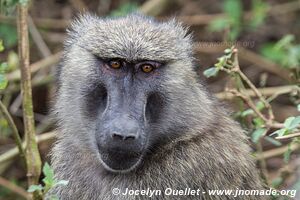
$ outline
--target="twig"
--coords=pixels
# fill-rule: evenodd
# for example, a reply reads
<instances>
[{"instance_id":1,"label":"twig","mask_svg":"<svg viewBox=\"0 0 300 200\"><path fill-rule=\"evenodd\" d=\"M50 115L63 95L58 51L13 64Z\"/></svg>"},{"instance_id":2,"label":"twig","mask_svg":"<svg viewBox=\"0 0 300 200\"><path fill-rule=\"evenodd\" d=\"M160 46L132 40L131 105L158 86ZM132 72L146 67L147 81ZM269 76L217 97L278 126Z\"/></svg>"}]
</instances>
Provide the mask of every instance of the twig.
<instances>
[{"instance_id":1,"label":"twig","mask_svg":"<svg viewBox=\"0 0 300 200\"><path fill-rule=\"evenodd\" d=\"M14 184L7 180L2 177L0 177L0 184L3 188L4 187L17 194L24 198L29 200L30 198L28 193L22 188Z\"/></svg>"},{"instance_id":2,"label":"twig","mask_svg":"<svg viewBox=\"0 0 300 200\"><path fill-rule=\"evenodd\" d=\"M0 110L2 113L4 117L7 121L12 130L13 135L14 139L19 151L20 156L24 161L24 163L26 163L24 151L22 145L22 140L20 136L17 128L10 114L5 106L0 99Z\"/></svg>"},{"instance_id":3,"label":"twig","mask_svg":"<svg viewBox=\"0 0 300 200\"><path fill-rule=\"evenodd\" d=\"M293 133L283 136L279 136L274 139L276 139L280 140L284 139L288 139L298 137L300 137L300 132L296 132L298 133Z\"/></svg>"},{"instance_id":4,"label":"twig","mask_svg":"<svg viewBox=\"0 0 300 200\"><path fill-rule=\"evenodd\" d=\"M20 61L21 75L21 90L23 98L22 100L23 110L23 115L26 147L25 151L27 170L28 184L33 185L38 184L39 179L41 171L41 160L39 152L36 141L34 125L34 121L32 100L31 79L31 75L29 61L29 49L28 26L27 22L28 12L28 7L27 3L19 3L18 8L18 19L17 23L18 27L18 45ZM38 192L34 192L33 197L34 200L41 199Z\"/></svg>"},{"instance_id":5,"label":"twig","mask_svg":"<svg viewBox=\"0 0 300 200\"><path fill-rule=\"evenodd\" d=\"M293 92L294 91L300 90L300 88L296 85L289 85L285 86L271 87L259 88L257 89L262 95L267 96L279 95ZM232 99L236 96L231 93L226 91L218 93L216 95L219 99L228 100ZM254 97L257 95L250 89L246 89L242 91L244 92L243 93L250 97Z\"/></svg>"},{"instance_id":6,"label":"twig","mask_svg":"<svg viewBox=\"0 0 300 200\"><path fill-rule=\"evenodd\" d=\"M267 167L266 161L262 154L263 152L262 142L261 139L263 138L260 138L260 139L256 146L257 148L258 162L259 160L260 168L262 176L266 182L268 186L269 184L269 179Z\"/></svg>"},{"instance_id":7,"label":"twig","mask_svg":"<svg viewBox=\"0 0 300 200\"><path fill-rule=\"evenodd\" d=\"M288 71L283 69L282 68L282 67L275 63L263 57L252 51L245 48L239 47L239 58L245 61L252 63L256 66L266 71L276 75L282 78L282 79L290 81L292 79L291 78ZM205 53L219 53L223 51L224 49L229 47L229 43L211 42L198 42L194 44L194 49L196 52Z\"/></svg>"},{"instance_id":8,"label":"twig","mask_svg":"<svg viewBox=\"0 0 300 200\"><path fill-rule=\"evenodd\" d=\"M145 2L139 9L142 13L153 16L156 16L160 14L170 3L174 3L174 1L168 0L149 0Z\"/></svg>"},{"instance_id":9,"label":"twig","mask_svg":"<svg viewBox=\"0 0 300 200\"><path fill-rule=\"evenodd\" d=\"M64 30L70 25L71 21L69 20L59 19L41 18L34 18L33 20L36 25L40 28L51 29L55 29ZM4 23L15 24L16 20L16 18L15 17L7 16L0 15L0 22Z\"/></svg>"},{"instance_id":10,"label":"twig","mask_svg":"<svg viewBox=\"0 0 300 200\"><path fill-rule=\"evenodd\" d=\"M223 14L202 14L200 15L182 16L178 17L178 19L186 24L191 25L206 25L210 23L210 22L219 18L225 17L227 15Z\"/></svg>"},{"instance_id":11,"label":"twig","mask_svg":"<svg viewBox=\"0 0 300 200\"><path fill-rule=\"evenodd\" d=\"M48 84L53 82L54 78L52 75L48 75L42 78L43 79L36 80L32 80L32 87L37 87L44 86ZM7 88L3 91L0 91L0 95L3 94L12 94L20 91L20 88L18 87L10 87L12 88Z\"/></svg>"},{"instance_id":12,"label":"twig","mask_svg":"<svg viewBox=\"0 0 300 200\"><path fill-rule=\"evenodd\" d=\"M34 23L31 17L29 15L28 20L28 22L29 30L33 40L38 48L40 52L42 57L44 58L50 56L52 54L50 50L44 41L42 37Z\"/></svg>"},{"instance_id":13,"label":"twig","mask_svg":"<svg viewBox=\"0 0 300 200\"><path fill-rule=\"evenodd\" d=\"M242 93L236 90L230 89L232 90L227 90L227 91L232 93L234 96L239 97L259 116L262 120L267 121L269 120L257 109L255 105L249 97Z\"/></svg>"},{"instance_id":14,"label":"twig","mask_svg":"<svg viewBox=\"0 0 300 200\"><path fill-rule=\"evenodd\" d=\"M263 152L262 155L264 159L266 159L278 156L283 154L289 149L289 145L287 145L282 147L281 147L266 151ZM300 144L292 143L290 146L291 151L294 151L300 148Z\"/></svg>"},{"instance_id":15,"label":"twig","mask_svg":"<svg viewBox=\"0 0 300 200\"><path fill-rule=\"evenodd\" d=\"M18 148L16 147L14 147L4 153L0 155L0 165L1 165L14 158L18 155ZM46 133L39 135L36 136L37 143L40 143L48 141L54 139L55 135L55 132L50 132ZM25 142L22 143L23 149L25 146Z\"/></svg>"},{"instance_id":16,"label":"twig","mask_svg":"<svg viewBox=\"0 0 300 200\"><path fill-rule=\"evenodd\" d=\"M248 78L240 69L240 67L238 61L238 51L239 50L235 49L233 51L233 58L234 56L233 65L234 69L239 75L242 79L242 80L246 82L247 84L253 91L259 99L264 105L268 111L269 113L269 121L273 121L274 119L274 115L270 104L269 103L257 89L254 85Z\"/></svg>"},{"instance_id":17,"label":"twig","mask_svg":"<svg viewBox=\"0 0 300 200\"><path fill-rule=\"evenodd\" d=\"M39 61L30 65L30 69L31 73L34 73L41 69L49 67L58 63L61 57L62 53L63 52L59 52ZM20 70L16 70L10 73L6 76L9 81L16 81L20 79Z\"/></svg>"}]
</instances>

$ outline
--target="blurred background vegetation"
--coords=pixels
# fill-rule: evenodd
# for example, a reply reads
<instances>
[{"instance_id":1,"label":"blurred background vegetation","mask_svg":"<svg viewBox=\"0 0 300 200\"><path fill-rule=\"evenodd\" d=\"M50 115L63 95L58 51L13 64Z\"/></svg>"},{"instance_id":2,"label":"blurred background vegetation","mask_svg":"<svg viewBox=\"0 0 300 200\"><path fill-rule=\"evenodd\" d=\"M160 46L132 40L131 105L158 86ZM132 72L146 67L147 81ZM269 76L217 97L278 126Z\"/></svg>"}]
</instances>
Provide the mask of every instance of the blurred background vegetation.
<instances>
[{"instance_id":1,"label":"blurred background vegetation","mask_svg":"<svg viewBox=\"0 0 300 200\"><path fill-rule=\"evenodd\" d=\"M300 119L300 0L209 0L139 0L133 1L123 0L33 0L0 0L0 97L1 103L11 115L17 130L24 139L24 134L20 88L20 75L18 53L18 37L16 23L16 4L29 3L29 16L28 21L30 41L30 59L32 74L34 112L37 138L43 163L49 160L48 153L54 141L54 124L49 115L55 89L54 72L60 58L66 33L70 20L81 12L91 12L101 16L120 16L138 11L153 16L159 20L165 20L175 17L185 25L189 26L195 42L194 48L197 68L201 81L208 83L209 90L213 92L233 110L232 116L246 129L253 149L253 156L258 160L257 164L265 181L272 187L279 189L298 189L298 195L296 199L300 199L300 131L299 127ZM0 199L26 199L26 167L19 157L13 136L14 130L4 114L0 112ZM45 164L44 175L51 176L51 168ZM235 56L235 47L238 51L238 66Z\"/></svg>"}]
</instances>

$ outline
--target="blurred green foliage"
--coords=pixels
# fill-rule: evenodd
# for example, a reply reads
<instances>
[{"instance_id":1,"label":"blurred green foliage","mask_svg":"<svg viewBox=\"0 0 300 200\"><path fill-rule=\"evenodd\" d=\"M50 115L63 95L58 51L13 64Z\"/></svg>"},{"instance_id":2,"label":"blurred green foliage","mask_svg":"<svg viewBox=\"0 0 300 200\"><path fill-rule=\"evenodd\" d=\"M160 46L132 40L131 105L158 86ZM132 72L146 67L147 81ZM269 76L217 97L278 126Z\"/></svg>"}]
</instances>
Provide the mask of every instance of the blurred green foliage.
<instances>
[{"instance_id":1,"label":"blurred green foliage","mask_svg":"<svg viewBox=\"0 0 300 200\"><path fill-rule=\"evenodd\" d=\"M6 88L8 83L8 81L5 76L6 75L4 75L8 68L8 64L6 62L2 62L1 64L0 62L0 90L2 90ZM4 51L4 48L2 40L0 40L0 52Z\"/></svg>"},{"instance_id":2,"label":"blurred green foliage","mask_svg":"<svg viewBox=\"0 0 300 200\"><path fill-rule=\"evenodd\" d=\"M263 45L260 49L260 53L265 57L277 63L284 68L294 72L293 75L295 76L296 80L299 80L300 76L300 44L296 44L295 41L295 36L293 35L287 35L282 38L282 39L275 43L267 43Z\"/></svg>"},{"instance_id":3,"label":"blurred green foliage","mask_svg":"<svg viewBox=\"0 0 300 200\"><path fill-rule=\"evenodd\" d=\"M259 26L264 22L267 12L268 6L264 1L260 0L252 0L252 6L250 11L251 17L245 21L243 16L244 12L242 2L239 0L225 0L223 4L223 12L225 13L225 17L222 17L212 21L209 26L209 31L227 31L227 40L232 41L236 40L244 28L249 28L253 30Z\"/></svg>"},{"instance_id":4,"label":"blurred green foliage","mask_svg":"<svg viewBox=\"0 0 300 200\"><path fill-rule=\"evenodd\" d=\"M293 35L286 35L280 40L276 43L267 43L266 45L262 46L261 51L262 55L263 55L273 61L277 62L282 66L289 69L295 69L300 68L300 44L295 44L295 36Z\"/></svg>"},{"instance_id":5,"label":"blurred green foliage","mask_svg":"<svg viewBox=\"0 0 300 200\"><path fill-rule=\"evenodd\" d=\"M17 30L15 26L7 24L0 24L0 37L3 41L6 48L11 48L16 46L17 44Z\"/></svg>"},{"instance_id":6,"label":"blurred green foliage","mask_svg":"<svg viewBox=\"0 0 300 200\"><path fill-rule=\"evenodd\" d=\"M18 2L19 4L19 0L0 0L0 12L5 14L9 14L13 12L14 11L17 4Z\"/></svg>"},{"instance_id":7,"label":"blurred green foliage","mask_svg":"<svg viewBox=\"0 0 300 200\"><path fill-rule=\"evenodd\" d=\"M127 2L123 4L118 8L119 9L113 10L110 14L110 16L118 17L120 16L124 16L131 13L135 12L138 8L138 4L134 2Z\"/></svg>"},{"instance_id":8,"label":"blurred green foliage","mask_svg":"<svg viewBox=\"0 0 300 200\"><path fill-rule=\"evenodd\" d=\"M252 13L250 23L249 23L251 28L255 29L256 28L262 24L263 24L265 19L267 15L267 12L268 8L269 8L267 3L261 0L252 0L252 6L251 11Z\"/></svg>"}]
</instances>

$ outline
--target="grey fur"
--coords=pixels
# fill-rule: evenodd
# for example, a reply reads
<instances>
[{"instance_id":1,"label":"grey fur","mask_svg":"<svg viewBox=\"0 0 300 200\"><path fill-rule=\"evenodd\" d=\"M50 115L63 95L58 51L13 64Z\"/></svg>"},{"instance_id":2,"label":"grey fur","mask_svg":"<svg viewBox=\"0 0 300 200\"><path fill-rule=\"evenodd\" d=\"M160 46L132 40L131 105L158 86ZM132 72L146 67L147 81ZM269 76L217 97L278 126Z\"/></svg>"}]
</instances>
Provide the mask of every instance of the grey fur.
<instances>
[{"instance_id":1,"label":"grey fur","mask_svg":"<svg viewBox=\"0 0 300 200\"><path fill-rule=\"evenodd\" d=\"M123 192L126 188L133 189L164 189L169 187L175 189L198 188L204 191L211 189L263 189L247 143L246 135L237 123L232 120L222 106L210 95L199 81L196 73L193 68L192 41L185 28L174 20L167 22L159 23L143 16L135 15L113 19L103 19L89 15L85 15L73 22L65 47L65 51L60 74L60 83L55 110L58 126L58 140L52 151L52 163L57 179L69 180L69 184L65 186L58 186L51 190L49 194L57 194L61 200L79 200L148 199L144 196L116 196L112 194L112 188L120 188ZM107 172L101 164L94 139L94 132L95 122L82 114L84 97L80 89L89 79L98 79L91 68L94 64L94 58L92 54L107 58L123 58L130 61L139 60L147 60L168 61L161 88L167 95L167 110L160 121L152 127L157 135L177 134L178 136L164 145L155 147L143 160L140 167L133 171L123 174ZM209 196L205 193L198 196L185 197L167 196L156 196L151 199L237 199L230 196ZM250 200L266 199L264 197L254 196L245 196L241 199Z\"/></svg>"}]
</instances>

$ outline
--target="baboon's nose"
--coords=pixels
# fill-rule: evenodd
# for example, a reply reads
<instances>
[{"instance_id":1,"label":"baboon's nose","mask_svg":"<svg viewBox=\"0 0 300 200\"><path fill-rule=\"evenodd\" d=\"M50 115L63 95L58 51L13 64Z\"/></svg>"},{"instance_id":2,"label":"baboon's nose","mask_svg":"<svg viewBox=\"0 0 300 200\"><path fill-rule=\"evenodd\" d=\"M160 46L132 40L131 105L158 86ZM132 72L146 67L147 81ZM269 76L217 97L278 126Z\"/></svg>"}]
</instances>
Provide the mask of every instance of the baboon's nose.
<instances>
[{"instance_id":1,"label":"baboon's nose","mask_svg":"<svg viewBox=\"0 0 300 200\"><path fill-rule=\"evenodd\" d=\"M132 118L127 115L122 115L120 116L115 116L114 119L107 120L107 121L103 123L106 125L100 132L104 135L101 138L103 139L100 145L105 148L114 151L118 150L133 152L138 152L141 150L142 144L142 130L140 126L139 125L138 121Z\"/></svg>"},{"instance_id":2,"label":"baboon's nose","mask_svg":"<svg viewBox=\"0 0 300 200\"><path fill-rule=\"evenodd\" d=\"M119 141L117 140L123 141L121 140L126 141L135 141L133 140L137 139L137 134L131 133L127 134L123 132L124 133L112 133L111 136L113 139L114 140Z\"/></svg>"}]
</instances>

